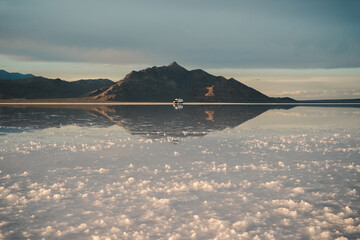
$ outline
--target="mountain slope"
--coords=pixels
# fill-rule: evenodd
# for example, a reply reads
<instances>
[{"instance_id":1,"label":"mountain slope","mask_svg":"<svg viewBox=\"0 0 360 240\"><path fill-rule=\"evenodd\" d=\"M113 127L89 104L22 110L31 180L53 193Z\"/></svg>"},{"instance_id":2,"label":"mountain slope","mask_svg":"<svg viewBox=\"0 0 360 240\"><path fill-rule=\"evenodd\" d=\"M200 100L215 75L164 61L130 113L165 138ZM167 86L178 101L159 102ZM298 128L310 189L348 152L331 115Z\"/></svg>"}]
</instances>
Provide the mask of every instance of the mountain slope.
<instances>
[{"instance_id":1,"label":"mountain slope","mask_svg":"<svg viewBox=\"0 0 360 240\"><path fill-rule=\"evenodd\" d=\"M154 101L165 102L170 102L175 98L180 97L184 98L186 102L274 102L274 100L258 91L243 84L232 78L228 79L222 77L214 76L202 70L193 70L189 71L174 62L167 66L149 68L139 71L134 71L129 74L122 80L109 87L105 87L90 94L94 99L102 100L125 101L139 101L150 102Z\"/></svg>"},{"instance_id":2,"label":"mountain slope","mask_svg":"<svg viewBox=\"0 0 360 240\"><path fill-rule=\"evenodd\" d=\"M56 98L61 98L80 97L84 96L88 93L97 89L114 84L114 82L110 80L106 79L86 80L81 80L72 82L68 82L60 79L50 79L42 77L33 77L25 79L1 80L0 83L0 98L4 99L19 98L35 99Z\"/></svg>"},{"instance_id":3,"label":"mountain slope","mask_svg":"<svg viewBox=\"0 0 360 240\"><path fill-rule=\"evenodd\" d=\"M34 75L30 74L13 73L10 73L4 70L0 70L0 80L7 80L22 79L35 77Z\"/></svg>"}]
</instances>

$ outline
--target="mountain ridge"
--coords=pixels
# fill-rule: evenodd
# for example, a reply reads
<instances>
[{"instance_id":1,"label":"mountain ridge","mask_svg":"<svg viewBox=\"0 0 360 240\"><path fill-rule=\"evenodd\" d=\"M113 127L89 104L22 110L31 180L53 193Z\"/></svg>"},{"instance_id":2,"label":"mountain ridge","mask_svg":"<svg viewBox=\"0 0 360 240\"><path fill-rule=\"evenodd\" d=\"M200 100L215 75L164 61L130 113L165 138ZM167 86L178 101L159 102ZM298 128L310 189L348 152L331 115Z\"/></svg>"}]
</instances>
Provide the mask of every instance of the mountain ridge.
<instances>
[{"instance_id":1,"label":"mountain ridge","mask_svg":"<svg viewBox=\"0 0 360 240\"><path fill-rule=\"evenodd\" d=\"M16 72L8 72L4 70L1 70L0 68L0 80L9 80L22 79L36 77L32 74L24 74Z\"/></svg>"},{"instance_id":2,"label":"mountain ridge","mask_svg":"<svg viewBox=\"0 0 360 240\"><path fill-rule=\"evenodd\" d=\"M102 87L112 85L114 82L108 79L103 79L81 80L70 82L58 78L56 79L52 79L41 77L32 77L30 78L20 79L0 80L0 99L9 99L18 98L35 99L58 98L63 98L82 97L86 96L89 92L93 91Z\"/></svg>"}]
</instances>

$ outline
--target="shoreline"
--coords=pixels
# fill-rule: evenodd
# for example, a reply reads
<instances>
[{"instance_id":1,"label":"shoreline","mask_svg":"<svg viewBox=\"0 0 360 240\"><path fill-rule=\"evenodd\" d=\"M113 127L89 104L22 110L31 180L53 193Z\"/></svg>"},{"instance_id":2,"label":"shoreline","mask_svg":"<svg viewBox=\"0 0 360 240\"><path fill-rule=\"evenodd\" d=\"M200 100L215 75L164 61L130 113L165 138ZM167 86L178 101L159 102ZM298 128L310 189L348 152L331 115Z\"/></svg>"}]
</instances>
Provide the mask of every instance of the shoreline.
<instances>
[{"instance_id":1,"label":"shoreline","mask_svg":"<svg viewBox=\"0 0 360 240\"><path fill-rule=\"evenodd\" d=\"M33 105L34 106L49 105L53 106L80 105L85 105L89 106L93 105L96 106L103 105L108 106L135 105L133 106L142 105L160 105L171 106L174 104L171 102L64 102L39 102L35 101L33 102L29 101L23 102L0 102L0 106L20 105L29 106ZM189 105L247 105L257 105L280 106L314 106L325 105L323 106L330 105L360 105L360 103L340 103L342 102L336 103L333 102L329 103L298 103L234 103L212 102L189 102L187 103L183 103L184 106Z\"/></svg>"}]
</instances>

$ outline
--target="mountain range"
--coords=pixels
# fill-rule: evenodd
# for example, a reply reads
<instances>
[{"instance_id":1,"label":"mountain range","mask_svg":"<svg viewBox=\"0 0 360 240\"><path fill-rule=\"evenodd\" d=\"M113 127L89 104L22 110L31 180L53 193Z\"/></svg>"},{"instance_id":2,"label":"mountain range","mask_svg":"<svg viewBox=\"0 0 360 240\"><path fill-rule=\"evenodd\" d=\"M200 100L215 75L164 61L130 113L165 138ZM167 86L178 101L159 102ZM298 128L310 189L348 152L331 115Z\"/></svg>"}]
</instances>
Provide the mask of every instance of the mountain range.
<instances>
[{"instance_id":1,"label":"mountain range","mask_svg":"<svg viewBox=\"0 0 360 240\"><path fill-rule=\"evenodd\" d=\"M75 98L87 96L89 92L93 91L100 88L114 84L114 82L108 79L81 80L70 82L59 79L50 79L42 77L28 77L30 78L18 79L7 79L9 80L0 79L0 99L11 99L15 98L36 99L61 98Z\"/></svg>"},{"instance_id":2,"label":"mountain range","mask_svg":"<svg viewBox=\"0 0 360 240\"><path fill-rule=\"evenodd\" d=\"M77 98L84 97L96 101L144 102L170 102L175 98L181 97L187 102L223 102L248 103L297 102L293 99L289 98L272 98L232 78L228 79L220 76L214 76L200 69L192 70L188 70L179 65L175 62L165 66L148 68L138 71L133 71L125 76L123 79L115 83L108 79L82 80L72 82L68 82L60 79L51 79L26 75L29 78L19 79L0 79L0 98L7 99L16 98L37 99L60 98Z\"/></svg>"}]
</instances>

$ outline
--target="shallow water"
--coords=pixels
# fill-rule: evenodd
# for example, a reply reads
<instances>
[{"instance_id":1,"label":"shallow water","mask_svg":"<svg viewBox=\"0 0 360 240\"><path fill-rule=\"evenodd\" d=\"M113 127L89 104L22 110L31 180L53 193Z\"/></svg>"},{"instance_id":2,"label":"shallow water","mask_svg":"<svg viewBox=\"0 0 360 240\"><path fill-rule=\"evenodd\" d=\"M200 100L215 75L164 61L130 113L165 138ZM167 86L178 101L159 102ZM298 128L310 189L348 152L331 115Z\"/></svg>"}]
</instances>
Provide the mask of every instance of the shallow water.
<instances>
[{"instance_id":1,"label":"shallow water","mask_svg":"<svg viewBox=\"0 0 360 240\"><path fill-rule=\"evenodd\" d=\"M71 107L0 108L0 238L11 239L231 239L355 239L360 237L360 176L360 108L348 107L195 106L186 106L181 110L176 110L169 106L89 106L81 108Z\"/></svg>"}]
</instances>

